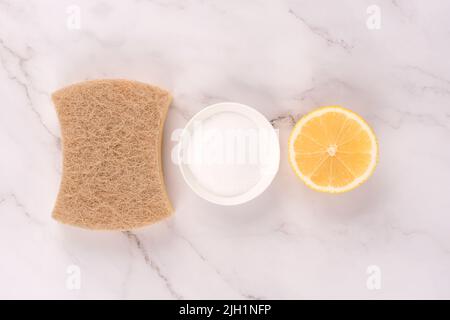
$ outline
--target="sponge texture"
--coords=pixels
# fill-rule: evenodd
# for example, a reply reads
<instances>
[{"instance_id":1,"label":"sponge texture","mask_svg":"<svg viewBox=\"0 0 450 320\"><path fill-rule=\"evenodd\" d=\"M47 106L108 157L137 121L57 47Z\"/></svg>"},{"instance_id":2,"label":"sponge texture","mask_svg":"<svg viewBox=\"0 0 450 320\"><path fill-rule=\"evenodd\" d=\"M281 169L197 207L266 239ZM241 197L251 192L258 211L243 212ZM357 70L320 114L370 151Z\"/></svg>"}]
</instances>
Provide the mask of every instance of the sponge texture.
<instances>
[{"instance_id":1,"label":"sponge texture","mask_svg":"<svg viewBox=\"0 0 450 320\"><path fill-rule=\"evenodd\" d=\"M75 84L55 92L52 97L57 111L62 133L63 163L63 174L59 192L53 213L53 217L60 222L89 229L110 230L129 230L155 222L170 215L172 209L165 188L162 168L161 149L164 122L171 99L170 94L162 89L139 82L124 80L95 80Z\"/></svg>"}]
</instances>

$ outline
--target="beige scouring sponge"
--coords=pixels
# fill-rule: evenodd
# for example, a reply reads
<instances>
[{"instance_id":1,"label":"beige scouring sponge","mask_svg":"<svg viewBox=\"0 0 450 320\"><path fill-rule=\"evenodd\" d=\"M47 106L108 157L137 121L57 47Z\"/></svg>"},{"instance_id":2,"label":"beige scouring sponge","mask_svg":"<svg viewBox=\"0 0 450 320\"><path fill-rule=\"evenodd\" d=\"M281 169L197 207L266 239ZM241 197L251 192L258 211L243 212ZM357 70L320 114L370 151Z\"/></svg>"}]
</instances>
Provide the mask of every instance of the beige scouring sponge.
<instances>
[{"instance_id":1,"label":"beige scouring sponge","mask_svg":"<svg viewBox=\"0 0 450 320\"><path fill-rule=\"evenodd\" d=\"M120 80L93 80L72 85L55 92L52 96L61 126L63 155L63 174L59 192L53 213L53 217L60 222L89 229L114 230L127 230L147 225L170 215L172 209L166 192L162 168L161 149L164 122L171 98L169 93L157 87L134 81Z\"/></svg>"}]
</instances>

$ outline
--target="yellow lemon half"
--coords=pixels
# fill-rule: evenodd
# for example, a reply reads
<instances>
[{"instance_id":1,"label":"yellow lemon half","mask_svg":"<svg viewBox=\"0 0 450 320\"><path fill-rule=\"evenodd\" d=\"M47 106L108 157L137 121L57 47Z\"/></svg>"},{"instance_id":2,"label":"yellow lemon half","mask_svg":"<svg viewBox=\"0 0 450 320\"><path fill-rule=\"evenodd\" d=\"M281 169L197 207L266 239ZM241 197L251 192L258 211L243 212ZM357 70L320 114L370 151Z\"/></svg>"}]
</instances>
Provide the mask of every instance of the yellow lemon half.
<instances>
[{"instance_id":1,"label":"yellow lemon half","mask_svg":"<svg viewBox=\"0 0 450 320\"><path fill-rule=\"evenodd\" d=\"M375 169L378 157L378 147L376 138L371 128L360 116L349 110L338 106L321 107L305 115L298 121L291 133L288 144L289 158L291 165L298 177L314 190L332 193L342 193L353 189L368 179Z\"/></svg>"}]
</instances>

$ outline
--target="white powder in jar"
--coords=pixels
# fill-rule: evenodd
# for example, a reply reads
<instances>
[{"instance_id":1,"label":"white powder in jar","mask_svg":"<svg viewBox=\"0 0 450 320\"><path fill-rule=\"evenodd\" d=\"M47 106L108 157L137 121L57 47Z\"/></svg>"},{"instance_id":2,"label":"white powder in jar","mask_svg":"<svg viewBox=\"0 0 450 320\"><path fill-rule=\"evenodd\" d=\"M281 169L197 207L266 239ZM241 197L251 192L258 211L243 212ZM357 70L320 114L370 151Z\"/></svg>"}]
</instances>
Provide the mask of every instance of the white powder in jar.
<instances>
[{"instance_id":1,"label":"white powder in jar","mask_svg":"<svg viewBox=\"0 0 450 320\"><path fill-rule=\"evenodd\" d=\"M188 146L189 168L196 180L202 187L219 196L231 197L246 193L261 180L261 167L259 159L260 142L257 124L246 116L232 112L221 112L195 124Z\"/></svg>"}]
</instances>

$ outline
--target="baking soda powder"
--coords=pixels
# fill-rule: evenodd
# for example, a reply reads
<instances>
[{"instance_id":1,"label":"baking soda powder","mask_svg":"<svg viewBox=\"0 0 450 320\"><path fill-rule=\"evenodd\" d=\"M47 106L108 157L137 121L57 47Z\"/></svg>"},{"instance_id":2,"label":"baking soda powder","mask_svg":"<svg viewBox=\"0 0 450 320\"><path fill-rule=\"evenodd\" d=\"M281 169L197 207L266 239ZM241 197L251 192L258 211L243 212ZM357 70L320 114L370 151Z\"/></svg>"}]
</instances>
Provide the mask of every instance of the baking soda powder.
<instances>
[{"instance_id":1,"label":"baking soda powder","mask_svg":"<svg viewBox=\"0 0 450 320\"><path fill-rule=\"evenodd\" d=\"M220 196L234 196L242 194L248 191L260 181L263 173L264 146L263 142L264 134L258 127L255 122L243 115L231 112L223 112L214 115L198 123L194 124L187 150L188 154L187 158L189 167L193 175L201 186Z\"/></svg>"}]
</instances>

